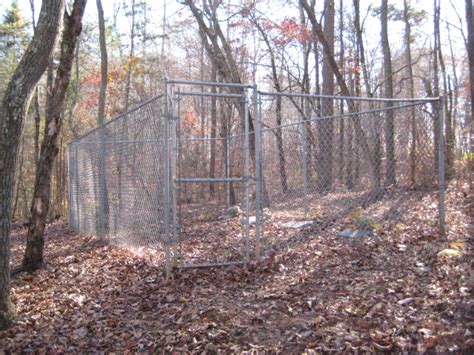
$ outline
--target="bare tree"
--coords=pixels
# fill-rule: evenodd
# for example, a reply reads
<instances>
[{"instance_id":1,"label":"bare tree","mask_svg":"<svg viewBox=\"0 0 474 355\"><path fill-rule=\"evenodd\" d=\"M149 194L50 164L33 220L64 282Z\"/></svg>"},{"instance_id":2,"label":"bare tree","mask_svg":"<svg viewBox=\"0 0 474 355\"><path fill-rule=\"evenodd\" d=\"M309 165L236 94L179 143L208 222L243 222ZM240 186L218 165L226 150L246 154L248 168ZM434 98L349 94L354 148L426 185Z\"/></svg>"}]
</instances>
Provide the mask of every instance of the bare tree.
<instances>
[{"instance_id":1,"label":"bare tree","mask_svg":"<svg viewBox=\"0 0 474 355\"><path fill-rule=\"evenodd\" d=\"M28 105L33 91L44 72L49 62L59 30L64 8L64 0L44 0L41 9L35 33L28 47L16 69L6 89L0 105L0 249L0 329L5 328L11 325L15 316L15 308L10 298L10 231L11 223L10 218L13 181L19 142Z\"/></svg>"},{"instance_id":2,"label":"bare tree","mask_svg":"<svg viewBox=\"0 0 474 355\"><path fill-rule=\"evenodd\" d=\"M51 191L51 180L55 158L58 153L58 137L62 126L63 110L64 102L69 81L73 62L75 49L82 27L81 23L87 0L75 0L73 5L71 14L65 14L64 19L65 23L62 35L60 59L46 116L45 130L36 179L31 210L31 217L27 235L27 243L22 266L23 270L31 272L41 267L43 262L44 230L50 205Z\"/></svg>"},{"instance_id":3,"label":"bare tree","mask_svg":"<svg viewBox=\"0 0 474 355\"><path fill-rule=\"evenodd\" d=\"M271 77L274 89L278 92L282 92L282 88L277 68L277 61L274 49L268 36L268 35L256 18L253 18L252 21L263 39L267 47L270 60L271 72ZM284 193L288 192L288 186L285 154L283 144L283 134L282 129L277 129L273 131L275 135L277 146L279 162L279 171L281 187ZM282 96L276 96L276 108L275 112L276 116L276 126L282 126Z\"/></svg>"},{"instance_id":4,"label":"bare tree","mask_svg":"<svg viewBox=\"0 0 474 355\"><path fill-rule=\"evenodd\" d=\"M318 139L319 145L317 161L318 170L317 187L320 192L326 192L330 190L333 182L333 151L334 129L334 119L325 119L318 123ZM334 38L335 34L334 25L335 15L334 0L325 0L324 5L324 34L328 45L326 55L323 61L322 70L323 81L322 86L322 91L323 95L334 95L334 81L333 72L329 58L334 58ZM333 99L329 98L322 99L323 116L333 116L334 110Z\"/></svg>"},{"instance_id":5,"label":"bare tree","mask_svg":"<svg viewBox=\"0 0 474 355\"><path fill-rule=\"evenodd\" d=\"M471 0L466 0L466 18L468 33L468 52L469 64L470 84L471 106L471 113L470 118L468 122L468 126L470 131L470 148L471 155L474 151L474 141L473 137L474 123L474 8ZM472 191L474 185L472 181L474 174L474 160L470 158L470 163L471 177L470 182Z\"/></svg>"},{"instance_id":6,"label":"bare tree","mask_svg":"<svg viewBox=\"0 0 474 355\"><path fill-rule=\"evenodd\" d=\"M99 96L98 121L98 125L103 125L105 122L105 112L106 96L108 76L108 59L105 34L105 26L104 13L101 0L96 0L96 4L98 12L99 39L101 58L101 80ZM102 214L102 218L99 219L99 234L104 236L108 231L108 220L109 214L108 193L105 169L105 157L106 153L104 130L100 130L101 137L100 141L99 162L98 166L99 170L99 196L100 210Z\"/></svg>"},{"instance_id":7,"label":"bare tree","mask_svg":"<svg viewBox=\"0 0 474 355\"><path fill-rule=\"evenodd\" d=\"M409 14L409 9L410 7L409 0L404 0L403 18L405 26L404 32L405 60L407 81L408 97L415 97L415 89L412 63L411 40L411 26ZM411 139L410 154L410 180L412 185L415 185L416 173L416 157L417 141L418 137L416 127L416 117L414 108L410 108Z\"/></svg>"},{"instance_id":8,"label":"bare tree","mask_svg":"<svg viewBox=\"0 0 474 355\"><path fill-rule=\"evenodd\" d=\"M342 74L332 53L328 42L325 36L323 28L316 18L314 7L308 4L307 0L300 0L300 3L308 15L309 21L310 19L313 34L318 38L322 46L326 58L332 70L343 95L349 97L351 96L350 92ZM359 121L356 119L354 122L354 132L361 151L369 164L372 183L372 197L376 198L380 196L380 191L379 180L376 162L375 163L373 152L367 141L366 135ZM346 100L350 111L355 113L356 109L353 101L349 99L350 100Z\"/></svg>"},{"instance_id":9,"label":"bare tree","mask_svg":"<svg viewBox=\"0 0 474 355\"><path fill-rule=\"evenodd\" d=\"M39 93L38 88L36 88L34 94L33 98L34 112L34 155L35 169L37 169L38 162L39 156L39 146L40 126L40 122L41 118L40 114L39 97ZM33 31L36 31L35 15L35 11L34 0L30 0L30 7L32 15L32 21Z\"/></svg>"},{"instance_id":10,"label":"bare tree","mask_svg":"<svg viewBox=\"0 0 474 355\"><path fill-rule=\"evenodd\" d=\"M388 0L382 0L380 17L381 21L381 37L383 56L383 70L384 92L384 96L387 98L393 98L393 86L391 53L388 36ZM392 185L396 183L395 166L395 155L394 136L395 132L393 111L391 102L386 102L386 106L387 110L384 124L386 163L386 168L385 185Z\"/></svg>"}]
</instances>

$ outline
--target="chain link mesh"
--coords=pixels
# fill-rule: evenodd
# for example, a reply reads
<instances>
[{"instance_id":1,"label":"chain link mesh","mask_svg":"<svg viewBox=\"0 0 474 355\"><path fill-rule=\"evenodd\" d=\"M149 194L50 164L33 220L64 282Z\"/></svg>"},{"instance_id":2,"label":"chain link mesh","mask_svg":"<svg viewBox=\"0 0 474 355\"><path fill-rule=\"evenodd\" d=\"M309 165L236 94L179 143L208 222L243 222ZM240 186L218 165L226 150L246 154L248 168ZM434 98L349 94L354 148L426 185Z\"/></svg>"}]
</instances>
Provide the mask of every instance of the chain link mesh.
<instances>
[{"instance_id":1,"label":"chain link mesh","mask_svg":"<svg viewBox=\"0 0 474 355\"><path fill-rule=\"evenodd\" d=\"M183 265L216 262L222 263L244 259L256 248L255 239L248 244L245 240L243 231L247 222L252 235L256 235L255 213L257 209L263 213L262 223L279 228L287 221L309 221L314 229L333 228L335 233L346 227L374 230L379 226L393 227L413 201L424 193L438 189L438 128L434 124L438 118L437 100L371 100L355 98L323 97L283 93L261 93L252 97L249 93L238 98L235 90L184 85L179 90L174 86L170 89L166 105L162 96L157 97L78 138L69 144L69 220L71 228L81 233L101 235L112 243L161 250L163 245L179 243L179 257ZM267 227L262 240L263 253L290 245L290 234L278 233L278 239ZM243 118L247 112L250 123L247 163ZM231 218L228 208L239 205L240 218ZM166 240L165 211L169 211L169 240ZM261 190L257 189L257 163L261 168ZM246 180L248 184L249 209L246 209ZM165 184L169 184L169 201L164 196ZM170 165L169 177L166 173L165 161ZM258 208L257 191L262 197Z\"/></svg>"},{"instance_id":2,"label":"chain link mesh","mask_svg":"<svg viewBox=\"0 0 474 355\"><path fill-rule=\"evenodd\" d=\"M163 195L162 191L163 173L162 106L162 97L157 97L75 140L68 146L69 162L69 224L72 229L82 233L100 235L112 243L134 246L158 246L162 240L163 228Z\"/></svg>"}]
</instances>

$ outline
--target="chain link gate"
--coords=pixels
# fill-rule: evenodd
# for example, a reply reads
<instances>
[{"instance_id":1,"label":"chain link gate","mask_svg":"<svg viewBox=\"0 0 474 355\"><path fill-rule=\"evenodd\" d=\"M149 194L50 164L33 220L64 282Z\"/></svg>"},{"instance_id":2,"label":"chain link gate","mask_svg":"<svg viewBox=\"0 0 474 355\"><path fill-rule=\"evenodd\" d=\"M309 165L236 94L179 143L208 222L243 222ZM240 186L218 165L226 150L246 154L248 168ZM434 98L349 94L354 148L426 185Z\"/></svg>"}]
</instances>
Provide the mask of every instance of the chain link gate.
<instances>
[{"instance_id":1,"label":"chain link gate","mask_svg":"<svg viewBox=\"0 0 474 355\"><path fill-rule=\"evenodd\" d=\"M275 250L292 245L291 233L263 233L263 217L271 230L282 231L286 221L310 221L314 231L356 224L393 228L411 205L430 191L439 191L438 220L440 234L444 234L444 147L442 99L378 99L257 91L256 85L170 80L164 82L164 93L77 138L68 145L68 189L69 226L77 232L102 236L109 241L165 262L167 273L174 267L207 267L244 263ZM237 218L231 218L226 212L232 206L239 206Z\"/></svg>"},{"instance_id":2,"label":"chain link gate","mask_svg":"<svg viewBox=\"0 0 474 355\"><path fill-rule=\"evenodd\" d=\"M171 202L170 217L165 216L165 226L169 220L170 230L165 230L165 246L169 243L171 262L167 256L167 262L181 268L188 268L218 266L246 263L250 261L252 255L259 255L260 209L250 201L252 192L257 202L260 196L259 181L251 164L258 160L259 146L253 141L259 124L256 113L257 102L256 87L252 85L175 80L165 81L164 132L164 140L170 142L170 159L165 161L164 171L170 178L170 184L164 184L164 199ZM193 225L204 220L208 221L226 219L225 211L235 205L241 205L242 217L233 232L241 228L241 239L234 235L221 235L204 230L193 232ZM255 220L252 226L250 221L251 213L255 213Z\"/></svg>"}]
</instances>

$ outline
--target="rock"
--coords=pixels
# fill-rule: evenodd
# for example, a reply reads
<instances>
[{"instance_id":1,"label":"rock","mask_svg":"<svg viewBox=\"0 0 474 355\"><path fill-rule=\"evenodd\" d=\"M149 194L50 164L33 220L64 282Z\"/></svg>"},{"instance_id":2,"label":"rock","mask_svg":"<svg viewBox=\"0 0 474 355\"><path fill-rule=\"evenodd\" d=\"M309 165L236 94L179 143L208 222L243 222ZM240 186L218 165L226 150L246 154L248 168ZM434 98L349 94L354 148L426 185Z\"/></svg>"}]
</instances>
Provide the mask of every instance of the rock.
<instances>
[{"instance_id":1,"label":"rock","mask_svg":"<svg viewBox=\"0 0 474 355\"><path fill-rule=\"evenodd\" d=\"M287 228L297 229L307 227L313 225L313 221L291 221L282 225L282 227Z\"/></svg>"},{"instance_id":2,"label":"rock","mask_svg":"<svg viewBox=\"0 0 474 355\"><path fill-rule=\"evenodd\" d=\"M369 237L373 236L373 232L369 230L358 230L346 229L344 230L337 235L341 237L352 238Z\"/></svg>"},{"instance_id":3,"label":"rock","mask_svg":"<svg viewBox=\"0 0 474 355\"><path fill-rule=\"evenodd\" d=\"M232 206L227 210L227 214L231 217L237 217L241 215L242 213L241 208L240 210L239 206Z\"/></svg>"}]
</instances>

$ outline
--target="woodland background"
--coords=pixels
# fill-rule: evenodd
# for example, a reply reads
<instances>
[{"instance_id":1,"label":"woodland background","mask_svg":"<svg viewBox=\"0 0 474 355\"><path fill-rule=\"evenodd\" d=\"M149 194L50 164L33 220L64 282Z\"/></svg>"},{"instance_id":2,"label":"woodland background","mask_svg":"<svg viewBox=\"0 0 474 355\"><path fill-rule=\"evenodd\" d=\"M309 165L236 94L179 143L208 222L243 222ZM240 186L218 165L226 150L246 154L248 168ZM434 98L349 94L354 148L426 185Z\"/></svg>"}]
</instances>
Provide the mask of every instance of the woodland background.
<instances>
[{"instance_id":1,"label":"woodland background","mask_svg":"<svg viewBox=\"0 0 474 355\"><path fill-rule=\"evenodd\" d=\"M446 133L448 174L454 174L455 162L465 163L470 151L469 131L470 113L470 86L467 57L467 35L463 9L457 1L434 1L431 9L426 2L406 1L390 2L387 16L388 42L380 41L380 6L377 2L334 1L333 35L326 38L334 48L334 57L354 96L395 97L422 97L443 95L446 99ZM170 1L155 4L144 0L106 2L105 29L108 64L105 121L160 92L162 79L166 76L173 78L212 80L216 74L200 38L196 23L186 5ZM210 1L204 17L214 16L224 30L243 82L255 82L272 89L277 81L280 90L321 94L323 51L321 43L312 36L307 14L296 1ZM94 3L89 2L80 40L74 55L74 63L63 113L64 124L59 139L59 152L54 168L49 219L66 215L66 146L68 141L97 125L101 79L98 25ZM17 167L12 219L22 224L29 219L36 169L44 128L45 107L54 77L54 67L57 60L53 60L49 69L36 90L25 125ZM9 7L5 5L0 30L0 95L32 35L35 8L13 1ZM386 81L383 72L383 57L388 50L392 73ZM317 2L315 10L321 21L326 21L323 2ZM386 82L390 78L393 93L386 92ZM337 85L333 93L341 92Z\"/></svg>"},{"instance_id":2,"label":"woodland background","mask_svg":"<svg viewBox=\"0 0 474 355\"><path fill-rule=\"evenodd\" d=\"M76 0L66 6L62 36L33 95L23 125L11 134L2 125L1 148L19 144L13 180L5 169L0 170L0 193L12 198L11 210L3 200L0 211L0 328L11 328L0 333L0 349L19 351L31 350L76 351L131 350L232 351L267 349L290 352L311 349L333 351L353 350L452 351L472 349L473 330L470 271L470 239L472 235L472 171L473 167L472 108L474 97L473 1L435 0L431 3L412 1L263 0L143 1L90 2L82 19L86 0ZM257 264L217 271L195 270L188 273L177 272L174 285L164 277L163 271L140 257L103 243L101 239L72 234L63 222L67 214L67 181L66 146L71 139L160 93L164 77L210 81L251 82L274 91L395 98L444 96L448 232L443 240L436 225L437 193L430 191L406 211L404 222L376 237L347 244L328 231L304 231L290 236L298 242ZM49 27L37 19L38 3L13 1L3 7L0 28L0 97L4 97L1 108L15 105L13 85L7 85L19 66L35 31ZM45 0L56 23L62 11L63 0ZM185 122L192 130L213 125L193 115ZM3 149L1 162L12 163L15 149ZM196 225L197 233L204 234L216 226ZM276 238L286 232L277 228L269 233ZM43 33L44 47L52 46L51 39ZM14 230L10 243L10 219ZM390 142L385 147L388 162ZM434 128L439 116L432 115ZM214 130L201 130L215 136ZM13 276L10 286L10 266Z\"/></svg>"}]
</instances>

